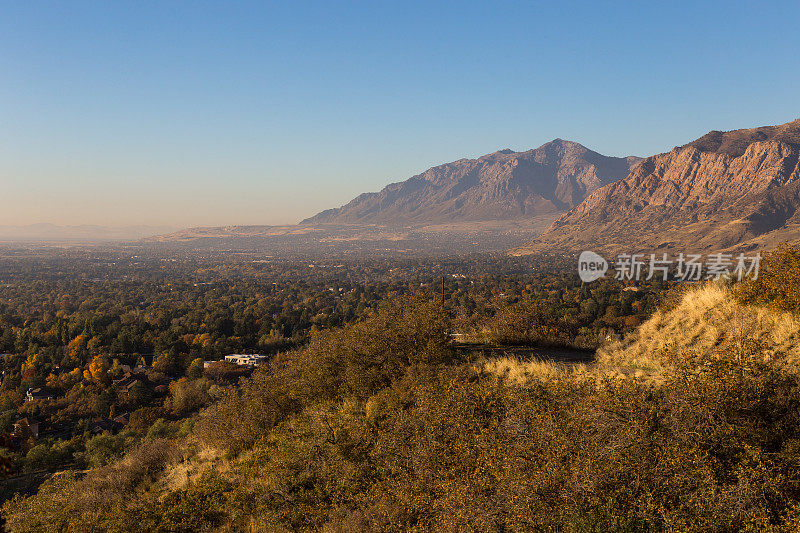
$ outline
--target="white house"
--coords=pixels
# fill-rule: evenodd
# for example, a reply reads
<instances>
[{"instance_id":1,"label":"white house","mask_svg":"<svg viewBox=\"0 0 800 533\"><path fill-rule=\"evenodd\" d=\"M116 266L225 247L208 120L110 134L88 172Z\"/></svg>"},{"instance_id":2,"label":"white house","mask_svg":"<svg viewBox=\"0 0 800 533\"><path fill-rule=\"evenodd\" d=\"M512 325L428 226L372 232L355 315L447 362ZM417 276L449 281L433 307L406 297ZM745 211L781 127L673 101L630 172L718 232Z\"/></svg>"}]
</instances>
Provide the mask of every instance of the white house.
<instances>
[{"instance_id":1,"label":"white house","mask_svg":"<svg viewBox=\"0 0 800 533\"><path fill-rule=\"evenodd\" d=\"M225 356L225 361L236 364L242 366L256 366L266 361L267 357L263 355L257 354L233 354Z\"/></svg>"}]
</instances>

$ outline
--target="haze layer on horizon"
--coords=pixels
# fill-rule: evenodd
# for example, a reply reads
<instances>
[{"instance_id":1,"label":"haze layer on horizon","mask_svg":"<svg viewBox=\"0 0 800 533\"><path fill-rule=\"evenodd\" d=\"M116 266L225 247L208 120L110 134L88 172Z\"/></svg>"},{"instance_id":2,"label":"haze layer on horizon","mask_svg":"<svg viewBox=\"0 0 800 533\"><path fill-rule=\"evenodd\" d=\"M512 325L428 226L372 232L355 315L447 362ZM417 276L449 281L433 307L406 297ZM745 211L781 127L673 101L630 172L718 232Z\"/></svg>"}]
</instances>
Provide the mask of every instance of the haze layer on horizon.
<instances>
[{"instance_id":1,"label":"haze layer on horizon","mask_svg":"<svg viewBox=\"0 0 800 533\"><path fill-rule=\"evenodd\" d=\"M651 155L696 138L711 129L732 129L787 122L799 117L800 65L797 3L714 2L608 5L592 2L459 4L455 3L286 3L28 2L0 5L0 174L4 196L0 226L32 223L177 226L291 223L444 162L504 149L527 150L560 136L607 155Z\"/></svg>"}]
</instances>

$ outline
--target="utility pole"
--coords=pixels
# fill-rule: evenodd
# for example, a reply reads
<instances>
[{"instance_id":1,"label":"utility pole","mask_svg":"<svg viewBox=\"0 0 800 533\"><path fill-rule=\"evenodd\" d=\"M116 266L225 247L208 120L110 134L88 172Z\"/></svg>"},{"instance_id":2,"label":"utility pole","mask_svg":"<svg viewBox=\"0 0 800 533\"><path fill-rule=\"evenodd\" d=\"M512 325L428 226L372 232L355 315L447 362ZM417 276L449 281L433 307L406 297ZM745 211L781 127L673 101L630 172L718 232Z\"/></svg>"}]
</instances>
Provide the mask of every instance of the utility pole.
<instances>
[{"instance_id":1,"label":"utility pole","mask_svg":"<svg viewBox=\"0 0 800 533\"><path fill-rule=\"evenodd\" d=\"M442 276L441 291L441 296L442 306L444 309L445 303L445 276Z\"/></svg>"}]
</instances>

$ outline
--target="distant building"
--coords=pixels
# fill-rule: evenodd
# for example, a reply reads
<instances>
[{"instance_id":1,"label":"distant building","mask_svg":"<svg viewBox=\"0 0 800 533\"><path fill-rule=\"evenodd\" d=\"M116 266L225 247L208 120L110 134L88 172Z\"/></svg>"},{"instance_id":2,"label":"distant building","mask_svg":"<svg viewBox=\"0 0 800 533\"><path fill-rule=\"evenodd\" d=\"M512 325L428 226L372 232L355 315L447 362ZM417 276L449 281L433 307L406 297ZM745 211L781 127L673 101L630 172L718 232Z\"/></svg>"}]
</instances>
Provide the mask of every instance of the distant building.
<instances>
[{"instance_id":1,"label":"distant building","mask_svg":"<svg viewBox=\"0 0 800 533\"><path fill-rule=\"evenodd\" d=\"M26 401L41 400L52 400L54 397L51 392L45 389L41 388L29 388L26 394Z\"/></svg>"},{"instance_id":2,"label":"distant building","mask_svg":"<svg viewBox=\"0 0 800 533\"><path fill-rule=\"evenodd\" d=\"M39 427L40 423L33 419L23 418L14 423L14 433L17 435L25 435L28 430L33 438L38 438L39 432Z\"/></svg>"},{"instance_id":3,"label":"distant building","mask_svg":"<svg viewBox=\"0 0 800 533\"><path fill-rule=\"evenodd\" d=\"M266 356L258 354L234 354L225 356L225 361L241 366L256 366L261 364L265 362L267 358Z\"/></svg>"},{"instance_id":4,"label":"distant building","mask_svg":"<svg viewBox=\"0 0 800 533\"><path fill-rule=\"evenodd\" d=\"M119 388L123 389L127 392L137 382L141 381L143 378L142 372L134 370L135 371L127 372L118 379L113 381L113 385Z\"/></svg>"},{"instance_id":5,"label":"distant building","mask_svg":"<svg viewBox=\"0 0 800 533\"><path fill-rule=\"evenodd\" d=\"M114 429L114 423L112 420L105 418L97 418L90 423L88 429L91 433L96 434L100 434Z\"/></svg>"}]
</instances>

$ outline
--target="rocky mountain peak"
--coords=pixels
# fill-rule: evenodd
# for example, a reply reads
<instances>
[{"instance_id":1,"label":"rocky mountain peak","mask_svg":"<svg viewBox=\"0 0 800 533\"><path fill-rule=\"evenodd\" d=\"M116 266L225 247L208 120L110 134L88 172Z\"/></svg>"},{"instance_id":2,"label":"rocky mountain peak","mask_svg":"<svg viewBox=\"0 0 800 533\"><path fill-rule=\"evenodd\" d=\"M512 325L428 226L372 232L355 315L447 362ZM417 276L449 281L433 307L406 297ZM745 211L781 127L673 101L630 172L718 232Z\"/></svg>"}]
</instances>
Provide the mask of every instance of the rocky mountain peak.
<instances>
[{"instance_id":1,"label":"rocky mountain peak","mask_svg":"<svg viewBox=\"0 0 800 533\"><path fill-rule=\"evenodd\" d=\"M556 216L581 202L588 194L602 186L624 177L639 159L634 157L622 158L604 156L575 142L556 139L538 148L521 152L504 149L473 159L463 159L431 168L402 182L389 185L379 192L363 194L342 207L325 211L302 223L363 223L387 225L422 224L450 222L529 219L541 215Z\"/></svg>"},{"instance_id":2,"label":"rocky mountain peak","mask_svg":"<svg viewBox=\"0 0 800 533\"><path fill-rule=\"evenodd\" d=\"M763 246L788 235L800 239L800 120L785 124L725 132L712 131L699 139L665 153L649 157L636 165L625 179L598 188L579 205L557 219L544 234L514 253L529 253L547 250L578 250L588 247L629 252L674 249L699 251Z\"/></svg>"}]
</instances>

